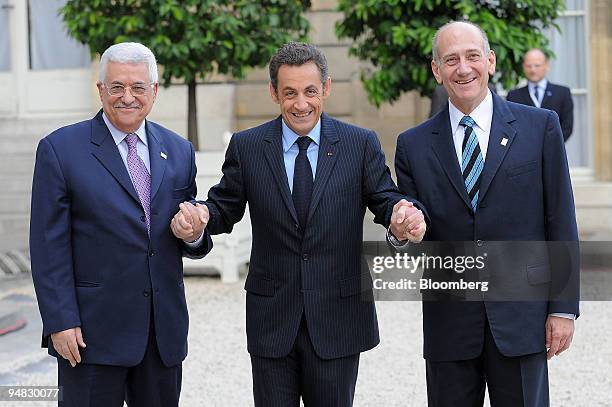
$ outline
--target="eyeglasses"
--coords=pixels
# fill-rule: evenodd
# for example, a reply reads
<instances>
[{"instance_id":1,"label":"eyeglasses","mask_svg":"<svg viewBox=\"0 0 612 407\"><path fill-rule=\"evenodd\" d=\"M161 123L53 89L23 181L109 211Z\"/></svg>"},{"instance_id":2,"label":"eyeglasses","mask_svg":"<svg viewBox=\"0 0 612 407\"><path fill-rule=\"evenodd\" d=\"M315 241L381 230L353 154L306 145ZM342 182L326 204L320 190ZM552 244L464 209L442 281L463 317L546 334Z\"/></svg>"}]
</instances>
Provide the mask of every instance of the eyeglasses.
<instances>
[{"instance_id":1,"label":"eyeglasses","mask_svg":"<svg viewBox=\"0 0 612 407\"><path fill-rule=\"evenodd\" d=\"M116 97L121 97L125 95L126 89L130 89L131 96L143 96L147 94L150 88L154 87L154 83L148 84L137 84L129 86L125 86L120 84L114 84L111 86L109 86L103 82L103 86L107 89L108 95Z\"/></svg>"}]
</instances>

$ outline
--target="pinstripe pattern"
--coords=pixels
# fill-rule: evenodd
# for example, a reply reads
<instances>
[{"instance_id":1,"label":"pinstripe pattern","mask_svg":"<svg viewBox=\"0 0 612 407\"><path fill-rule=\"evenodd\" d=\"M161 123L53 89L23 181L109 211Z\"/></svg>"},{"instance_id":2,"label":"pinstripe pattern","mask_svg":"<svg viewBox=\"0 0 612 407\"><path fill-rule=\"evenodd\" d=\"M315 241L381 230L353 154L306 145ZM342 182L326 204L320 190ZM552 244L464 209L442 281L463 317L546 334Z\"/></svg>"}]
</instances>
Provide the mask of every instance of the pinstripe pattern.
<instances>
[{"instance_id":1,"label":"pinstripe pattern","mask_svg":"<svg viewBox=\"0 0 612 407\"><path fill-rule=\"evenodd\" d=\"M206 203L212 216L207 229L213 234L230 233L234 224L241 219L248 201L252 224L253 238L249 272L245 286L247 293L247 326L248 350L253 355L263 357L279 357L287 355L293 346L303 312L307 320L310 336L316 353L323 359L337 358L356 354L374 347L379 341L374 303L362 300L360 293L372 289L369 274L365 276L368 286L361 287L361 273L368 270L361 258L364 213L367 206L375 215L375 222L388 226L394 203L402 198L391 178L378 140L374 132L343 123L323 114L321 120L321 140L316 174L306 229L301 228L293 205L283 161L280 117L257 127L235 134L230 141L223 166L223 176L219 184L210 189Z\"/></svg>"}]
</instances>

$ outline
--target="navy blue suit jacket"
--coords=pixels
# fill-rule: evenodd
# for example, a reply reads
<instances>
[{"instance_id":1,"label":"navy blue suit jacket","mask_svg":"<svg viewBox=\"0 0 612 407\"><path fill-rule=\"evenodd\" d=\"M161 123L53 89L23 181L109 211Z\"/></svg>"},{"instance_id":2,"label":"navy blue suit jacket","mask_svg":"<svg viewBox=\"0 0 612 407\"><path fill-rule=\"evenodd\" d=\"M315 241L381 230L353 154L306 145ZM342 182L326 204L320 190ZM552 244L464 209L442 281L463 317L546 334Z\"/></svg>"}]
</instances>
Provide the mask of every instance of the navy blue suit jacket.
<instances>
[{"instance_id":1,"label":"navy blue suit jacket","mask_svg":"<svg viewBox=\"0 0 612 407\"><path fill-rule=\"evenodd\" d=\"M427 208L430 221L424 240L435 242L473 242L473 251L481 255L489 250L485 271L492 281L510 282L518 293L535 292L541 301L488 301L485 294L483 301L427 301L423 303L424 343L424 357L434 361L471 359L480 355L484 338L485 312L498 348L506 356L516 356L543 351L545 347L545 321L549 313L557 312L578 314L578 298L565 298L553 301L546 296L555 284L547 245L534 242L556 241L576 243L578 239L573 197L563 139L556 112L507 102L493 94L493 118L476 214L471 211L452 138L448 106L431 119L401 134L398 139L395 164L400 191L416 198ZM571 279L578 276L578 260L573 257L567 266L572 269ZM513 252L520 241L529 241L527 254Z\"/></svg>"},{"instance_id":2,"label":"navy blue suit jacket","mask_svg":"<svg viewBox=\"0 0 612 407\"><path fill-rule=\"evenodd\" d=\"M553 84L549 81L542 100L541 107L547 109L555 111L558 115L563 135L565 142L571 136L573 129L573 103L571 93L569 88L564 86ZM520 88L516 89L510 91L507 96L508 101L514 102L530 106L535 106L529 94L528 86Z\"/></svg>"},{"instance_id":3,"label":"navy blue suit jacket","mask_svg":"<svg viewBox=\"0 0 612 407\"><path fill-rule=\"evenodd\" d=\"M48 346L50 354L57 356L49 337L53 333L80 325L87 347L80 352L85 363L125 366L137 365L144 356L153 309L157 343L163 362L168 366L176 365L185 358L187 350L188 317L183 285L182 254L202 258L212 247L210 235L206 234L203 244L192 252L170 232L170 222L180 203L194 198L196 194L194 152L191 144L174 133L150 121L146 122L151 172L151 230L149 238L144 220L144 211L114 140L104 122L100 111L95 118L59 129L40 141L37 151L32 192L30 235L30 248L33 278L43 323L43 346Z\"/></svg>"},{"instance_id":4,"label":"navy blue suit jacket","mask_svg":"<svg viewBox=\"0 0 612 407\"><path fill-rule=\"evenodd\" d=\"M248 349L252 355L264 357L281 357L287 355L293 346L303 313L314 348L321 358L327 359L356 354L376 346L379 338L375 306L371 298L372 280L362 257L363 219L367 207L373 212L377 223L388 226L394 204L402 198L393 182L378 140L374 132L341 122L323 114L321 118L321 139L312 199L306 228L302 231L294 208L283 159L281 118L233 135L227 150L221 182L209 191L206 203L212 215L208 227L211 234L228 233L243 216L248 202L252 226L253 238L249 270L246 282L246 317Z\"/></svg>"}]
</instances>

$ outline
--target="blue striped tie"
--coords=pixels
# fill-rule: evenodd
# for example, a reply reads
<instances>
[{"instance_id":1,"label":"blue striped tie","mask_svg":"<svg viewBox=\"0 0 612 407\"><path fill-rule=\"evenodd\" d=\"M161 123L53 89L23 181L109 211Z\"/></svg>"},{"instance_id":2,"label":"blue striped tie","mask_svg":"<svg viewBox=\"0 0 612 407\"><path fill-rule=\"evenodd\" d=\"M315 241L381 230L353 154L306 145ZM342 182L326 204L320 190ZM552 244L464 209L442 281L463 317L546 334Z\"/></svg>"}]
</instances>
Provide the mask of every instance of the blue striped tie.
<instances>
[{"instance_id":1,"label":"blue striped tie","mask_svg":"<svg viewBox=\"0 0 612 407\"><path fill-rule=\"evenodd\" d=\"M459 123L465 127L464 137L462 145L462 159L461 168L464 181L473 211L476 211L478 200L479 190L484 162L477 136L473 128L475 121L469 116L464 116Z\"/></svg>"}]
</instances>

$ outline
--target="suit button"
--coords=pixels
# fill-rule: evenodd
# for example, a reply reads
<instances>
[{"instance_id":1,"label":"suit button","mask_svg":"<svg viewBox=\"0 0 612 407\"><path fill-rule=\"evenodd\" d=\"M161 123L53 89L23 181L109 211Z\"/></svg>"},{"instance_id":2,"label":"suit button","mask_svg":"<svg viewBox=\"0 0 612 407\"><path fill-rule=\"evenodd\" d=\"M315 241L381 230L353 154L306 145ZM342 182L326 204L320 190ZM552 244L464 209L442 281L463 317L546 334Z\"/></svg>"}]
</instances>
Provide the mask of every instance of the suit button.
<instances>
[{"instance_id":1,"label":"suit button","mask_svg":"<svg viewBox=\"0 0 612 407\"><path fill-rule=\"evenodd\" d=\"M308 254L304 253L303 256L302 255L304 261L308 261L309 257L308 258Z\"/></svg>"},{"instance_id":2,"label":"suit button","mask_svg":"<svg viewBox=\"0 0 612 407\"><path fill-rule=\"evenodd\" d=\"M148 290L144 290L143 292L143 296L145 297L149 297L150 294Z\"/></svg>"},{"instance_id":3,"label":"suit button","mask_svg":"<svg viewBox=\"0 0 612 407\"><path fill-rule=\"evenodd\" d=\"M481 240L477 240L476 243L478 247L482 247L484 244L485 243Z\"/></svg>"},{"instance_id":4,"label":"suit button","mask_svg":"<svg viewBox=\"0 0 612 407\"><path fill-rule=\"evenodd\" d=\"M140 217L140 219L142 222L146 222L146 215L145 217L144 215Z\"/></svg>"},{"instance_id":5,"label":"suit button","mask_svg":"<svg viewBox=\"0 0 612 407\"><path fill-rule=\"evenodd\" d=\"M298 223L295 223L294 226L297 231L299 228L300 228Z\"/></svg>"},{"instance_id":6,"label":"suit button","mask_svg":"<svg viewBox=\"0 0 612 407\"><path fill-rule=\"evenodd\" d=\"M150 250L149 253L149 257L151 257L155 256L156 253L155 250Z\"/></svg>"}]
</instances>

